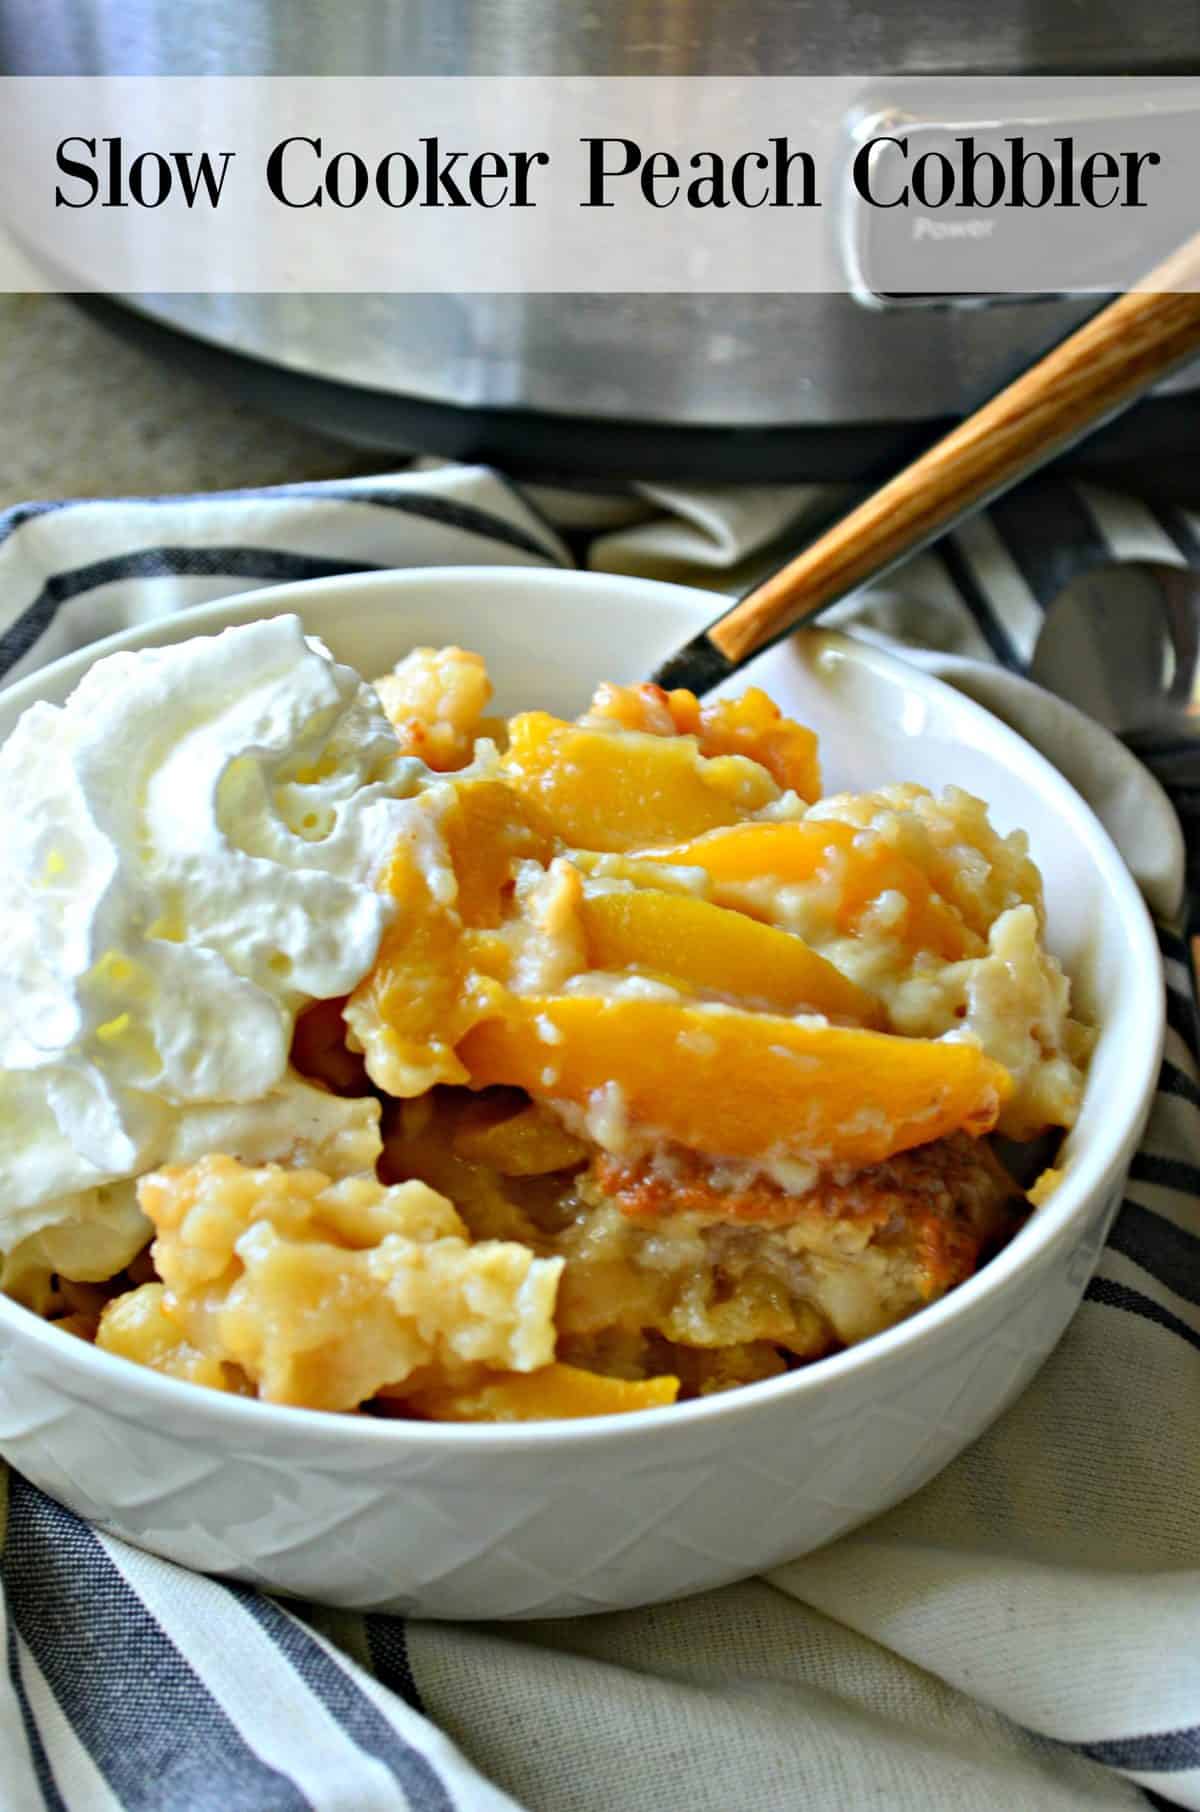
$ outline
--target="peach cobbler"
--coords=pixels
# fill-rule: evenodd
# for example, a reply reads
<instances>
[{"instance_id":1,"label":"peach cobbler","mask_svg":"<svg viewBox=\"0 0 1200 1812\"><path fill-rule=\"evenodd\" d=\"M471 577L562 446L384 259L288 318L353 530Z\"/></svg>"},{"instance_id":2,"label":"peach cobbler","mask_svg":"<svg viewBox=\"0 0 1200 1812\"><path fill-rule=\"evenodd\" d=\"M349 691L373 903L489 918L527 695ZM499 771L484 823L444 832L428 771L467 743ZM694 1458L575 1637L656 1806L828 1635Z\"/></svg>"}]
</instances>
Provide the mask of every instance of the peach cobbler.
<instances>
[{"instance_id":1,"label":"peach cobbler","mask_svg":"<svg viewBox=\"0 0 1200 1812\"><path fill-rule=\"evenodd\" d=\"M456 1422L588 1416L656 1406L773 1377L893 1326L967 1279L1030 1211L1024 1188L1049 1157L1044 1135L1075 1120L1090 1033L1071 1016L1067 979L1045 947L1041 883L1022 834L998 835L977 798L907 785L822 797L816 738L756 690L710 702L651 686L601 686L583 718L487 717L492 687L477 655L418 648L352 706L380 745L354 784L378 792L378 831L358 913L379 913L355 966L339 971L336 910L300 978L306 906L298 875L343 873L322 854L354 789L341 779L352 722L263 782L243 754L223 766L214 797L269 826L237 835L252 860L283 862L283 835L308 843L292 861L269 951L246 939L224 958L236 981L253 963L287 1033L269 1090L225 1087L200 1107L174 1093L123 1173L109 1165L8 1245L4 1286L98 1347L181 1379L286 1405ZM91 1037L112 1087L138 1092L137 1010L116 1002ZM217 950L227 916L211 910L201 935ZM157 920L143 932L148 946L172 934ZM204 1064L203 1027L188 1061Z\"/></svg>"}]
</instances>

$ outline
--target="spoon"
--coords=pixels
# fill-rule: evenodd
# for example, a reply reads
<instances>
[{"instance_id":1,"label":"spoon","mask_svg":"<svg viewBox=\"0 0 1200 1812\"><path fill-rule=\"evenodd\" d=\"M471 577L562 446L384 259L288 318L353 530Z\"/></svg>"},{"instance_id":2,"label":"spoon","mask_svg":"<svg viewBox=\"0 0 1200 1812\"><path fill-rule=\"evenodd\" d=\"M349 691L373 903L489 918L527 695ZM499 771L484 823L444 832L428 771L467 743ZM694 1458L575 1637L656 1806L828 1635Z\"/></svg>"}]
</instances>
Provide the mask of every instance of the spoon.
<instances>
[{"instance_id":1,"label":"spoon","mask_svg":"<svg viewBox=\"0 0 1200 1812\"><path fill-rule=\"evenodd\" d=\"M1029 678L1099 721L1136 753L1180 811L1193 816L1200 782L1200 574L1166 562L1109 562L1077 574L1049 604L1030 667ZM1183 930L1190 961L1197 1049L1200 1045L1200 856L1188 861L1189 876Z\"/></svg>"},{"instance_id":2,"label":"spoon","mask_svg":"<svg viewBox=\"0 0 1200 1812\"><path fill-rule=\"evenodd\" d=\"M1029 678L1074 704L1132 746L1166 779L1185 773L1200 783L1200 576L1190 569L1157 561L1106 562L1075 575L1049 604L1030 665Z\"/></svg>"},{"instance_id":3,"label":"spoon","mask_svg":"<svg viewBox=\"0 0 1200 1812\"><path fill-rule=\"evenodd\" d=\"M784 635L811 622L853 590L887 572L1119 413L1168 373L1200 353L1200 292L1200 238L1198 234L1148 274L1137 289L1118 297L766 580L658 666L651 678L665 688L686 687L702 695Z\"/></svg>"}]
</instances>

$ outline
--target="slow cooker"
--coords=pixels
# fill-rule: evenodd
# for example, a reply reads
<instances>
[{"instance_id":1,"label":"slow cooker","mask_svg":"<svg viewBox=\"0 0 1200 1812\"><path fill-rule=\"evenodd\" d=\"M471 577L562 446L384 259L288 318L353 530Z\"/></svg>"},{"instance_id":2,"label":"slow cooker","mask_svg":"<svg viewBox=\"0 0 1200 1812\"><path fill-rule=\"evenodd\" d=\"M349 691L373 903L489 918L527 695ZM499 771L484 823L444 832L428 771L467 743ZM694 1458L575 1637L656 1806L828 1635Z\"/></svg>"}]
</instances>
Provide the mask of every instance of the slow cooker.
<instances>
[{"instance_id":1,"label":"slow cooker","mask_svg":"<svg viewBox=\"0 0 1200 1812\"><path fill-rule=\"evenodd\" d=\"M1096 305L1087 299L999 299L987 305L868 306L848 295L167 295L80 300L118 330L278 411L375 446L485 459L521 472L758 481L872 477L921 444L1074 326ZM0 70L8 74L806 75L872 71L885 88L888 74L1193 75L1195 47L1183 41L1178 0L1089 0L991 0L985 9L945 0L612 0L600 7L552 0L190 0L0 0ZM1102 455L1164 453L1195 442L1194 368L1094 443Z\"/></svg>"}]
</instances>

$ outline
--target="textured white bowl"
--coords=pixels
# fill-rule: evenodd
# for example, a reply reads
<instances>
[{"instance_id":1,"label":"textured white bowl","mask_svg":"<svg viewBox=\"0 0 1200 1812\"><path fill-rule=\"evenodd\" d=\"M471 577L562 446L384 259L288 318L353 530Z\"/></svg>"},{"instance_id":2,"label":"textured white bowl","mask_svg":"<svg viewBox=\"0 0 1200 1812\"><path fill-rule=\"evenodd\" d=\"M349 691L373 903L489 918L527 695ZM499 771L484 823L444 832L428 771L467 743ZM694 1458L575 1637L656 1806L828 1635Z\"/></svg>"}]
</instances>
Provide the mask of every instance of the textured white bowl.
<instances>
[{"instance_id":1,"label":"textured white bowl","mask_svg":"<svg viewBox=\"0 0 1200 1812\"><path fill-rule=\"evenodd\" d=\"M508 1428L407 1424L278 1409L169 1381L69 1338L0 1298L0 1450L32 1480L104 1529L187 1565L339 1605L457 1618L514 1618L592 1612L662 1600L747 1575L826 1542L913 1492L953 1458L1025 1387L1060 1336L1081 1297L1114 1212L1153 1091L1162 1034L1161 970L1153 931L1138 893L1108 837L1073 788L1009 728L940 682L870 647L817 633L763 656L752 676L822 735L827 788L866 788L891 780L960 784L989 799L1000 828L1026 827L1046 881L1051 941L1102 1028L1080 1120L1066 1147L1067 1177L1051 1201L982 1273L907 1323L812 1368L715 1398L633 1416ZM574 714L598 679L635 680L712 616L712 597L654 583L556 572L454 569L320 581L193 610L68 657L0 695L0 738L34 698L64 699L99 651L168 643L279 611L294 611L343 658L375 674L416 643L457 641L487 654L503 711L535 704Z\"/></svg>"}]
</instances>

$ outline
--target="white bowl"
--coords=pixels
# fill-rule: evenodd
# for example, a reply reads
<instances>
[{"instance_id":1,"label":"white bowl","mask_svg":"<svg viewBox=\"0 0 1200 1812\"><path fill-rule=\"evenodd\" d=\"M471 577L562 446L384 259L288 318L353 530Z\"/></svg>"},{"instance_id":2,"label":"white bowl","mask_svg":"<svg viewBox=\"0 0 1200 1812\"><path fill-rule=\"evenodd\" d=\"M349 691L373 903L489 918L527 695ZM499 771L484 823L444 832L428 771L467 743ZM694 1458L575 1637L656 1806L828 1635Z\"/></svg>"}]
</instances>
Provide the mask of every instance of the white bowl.
<instances>
[{"instance_id":1,"label":"white bowl","mask_svg":"<svg viewBox=\"0 0 1200 1812\"><path fill-rule=\"evenodd\" d=\"M1140 897L1110 840L1077 793L1012 730L943 684L881 652L831 634L809 634L762 657L753 674L790 711L821 731L828 788L866 788L890 780L960 784L988 799L999 828L1026 827L1046 881L1050 938L1101 1029L1080 1119L1066 1146L1066 1178L1049 1203L982 1272L906 1323L812 1367L726 1395L629 1416L513 1427L414 1425L277 1408L170 1381L68 1338L15 1304L0 1298L0 1451L29 1478L105 1530L181 1563L316 1600L438 1617L515 1618L593 1612L663 1600L748 1575L823 1544L913 1492L966 1447L1028 1385L1076 1309L1108 1229L1151 1101L1162 1037L1162 977L1155 937ZM488 656L502 711L535 704L575 714L598 679L635 680L712 616L711 596L640 580L541 571L461 569L374 575L291 586L185 612L69 656L0 695L0 738L33 699L63 700L99 652L169 643L269 614L293 610L343 658L375 674L414 644L455 640Z\"/></svg>"}]
</instances>

